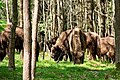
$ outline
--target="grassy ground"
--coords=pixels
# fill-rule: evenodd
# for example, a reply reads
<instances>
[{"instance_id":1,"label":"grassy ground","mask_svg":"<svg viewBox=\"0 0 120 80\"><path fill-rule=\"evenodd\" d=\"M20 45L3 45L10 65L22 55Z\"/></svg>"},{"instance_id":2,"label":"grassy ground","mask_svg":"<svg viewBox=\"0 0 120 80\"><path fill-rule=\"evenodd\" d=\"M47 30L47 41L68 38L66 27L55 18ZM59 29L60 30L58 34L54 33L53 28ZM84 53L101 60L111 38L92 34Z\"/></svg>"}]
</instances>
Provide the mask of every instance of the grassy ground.
<instances>
[{"instance_id":1,"label":"grassy ground","mask_svg":"<svg viewBox=\"0 0 120 80\"><path fill-rule=\"evenodd\" d=\"M68 61L67 62L63 61L59 63L54 62L53 60L47 57L45 57L45 60L42 60L39 56L39 62L37 62L36 75L36 79L34 80L120 80L120 71L116 71L115 68L114 64L106 63L102 62L102 63L98 61L91 61L85 60L85 63L83 64L78 65L74 65L74 64ZM15 59L16 57L16 70L14 71L9 71L7 67L8 62L8 58L5 58L2 63L1 61L0 64L0 80L22 80L22 60L21 62L19 54L16 54Z\"/></svg>"}]
</instances>

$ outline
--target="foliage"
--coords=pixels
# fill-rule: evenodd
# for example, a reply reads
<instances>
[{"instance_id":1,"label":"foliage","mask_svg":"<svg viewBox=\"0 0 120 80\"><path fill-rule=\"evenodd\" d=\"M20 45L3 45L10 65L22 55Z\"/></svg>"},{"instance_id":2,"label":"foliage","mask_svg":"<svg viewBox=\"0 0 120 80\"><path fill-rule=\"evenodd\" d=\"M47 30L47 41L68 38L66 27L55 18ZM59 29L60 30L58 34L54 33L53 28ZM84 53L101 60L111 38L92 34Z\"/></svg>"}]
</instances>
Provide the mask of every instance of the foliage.
<instances>
[{"instance_id":1,"label":"foliage","mask_svg":"<svg viewBox=\"0 0 120 80\"><path fill-rule=\"evenodd\" d=\"M0 20L0 32L3 31L6 26L6 21L2 20Z\"/></svg>"},{"instance_id":2,"label":"foliage","mask_svg":"<svg viewBox=\"0 0 120 80\"><path fill-rule=\"evenodd\" d=\"M39 26L38 30L39 32L44 31L45 31L45 23L40 23Z\"/></svg>"},{"instance_id":3,"label":"foliage","mask_svg":"<svg viewBox=\"0 0 120 80\"><path fill-rule=\"evenodd\" d=\"M36 75L36 79L34 80L89 80L87 79L92 80L106 80L104 79L111 80L119 80L120 78L120 72L115 70L115 68L114 64L107 63L103 62L102 63L98 61L89 61L86 59L84 64L77 65L79 64L74 65L74 64L68 61L68 62L63 61L57 64L56 62L49 58L48 54L46 53L47 54L44 61L43 59L42 61L42 57L43 56L39 57L39 62L37 62ZM0 62L0 80L22 80L22 64L23 64L21 60L20 59L20 55L18 54L16 54L15 59L16 59L15 64L16 62L16 70L10 72L7 67L8 58L7 57L2 61L4 62Z\"/></svg>"},{"instance_id":4,"label":"foliage","mask_svg":"<svg viewBox=\"0 0 120 80\"><path fill-rule=\"evenodd\" d=\"M5 7L5 3L4 2L6 1L0 0L0 19L5 19L6 17L6 12L5 14L6 8Z\"/></svg>"}]
</instances>

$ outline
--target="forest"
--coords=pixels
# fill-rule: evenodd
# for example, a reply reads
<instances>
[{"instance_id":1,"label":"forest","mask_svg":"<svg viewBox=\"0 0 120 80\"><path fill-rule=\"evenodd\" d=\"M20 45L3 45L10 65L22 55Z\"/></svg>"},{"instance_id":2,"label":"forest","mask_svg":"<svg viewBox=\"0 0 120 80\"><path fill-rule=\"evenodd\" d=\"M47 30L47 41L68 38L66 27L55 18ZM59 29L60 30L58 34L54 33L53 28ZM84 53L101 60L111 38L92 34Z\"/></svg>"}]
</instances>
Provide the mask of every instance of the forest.
<instances>
[{"instance_id":1,"label":"forest","mask_svg":"<svg viewBox=\"0 0 120 80\"><path fill-rule=\"evenodd\" d=\"M118 0L0 0L0 80L120 80L120 41L120 1Z\"/></svg>"}]
</instances>

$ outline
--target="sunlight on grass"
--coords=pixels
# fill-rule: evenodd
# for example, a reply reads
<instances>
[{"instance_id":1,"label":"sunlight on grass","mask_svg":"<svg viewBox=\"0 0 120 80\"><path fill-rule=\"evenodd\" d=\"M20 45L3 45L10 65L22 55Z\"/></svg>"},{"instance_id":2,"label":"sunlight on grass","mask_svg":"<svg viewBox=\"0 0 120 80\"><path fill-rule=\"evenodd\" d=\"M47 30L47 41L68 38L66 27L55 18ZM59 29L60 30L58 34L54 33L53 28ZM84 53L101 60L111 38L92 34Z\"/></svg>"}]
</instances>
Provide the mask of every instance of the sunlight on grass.
<instances>
[{"instance_id":1,"label":"sunlight on grass","mask_svg":"<svg viewBox=\"0 0 120 80\"><path fill-rule=\"evenodd\" d=\"M85 63L83 64L75 64L74 66L73 62L66 61L62 61L58 63L57 63L52 59L48 58L49 56L48 54L45 58L45 60L42 60L42 56L39 56L39 61L37 62L36 69L36 79L34 80L107 80L105 79L110 80L120 80L120 76L118 75L120 75L119 71L116 71L115 69L115 65L110 63L106 63L97 61L90 60L92 61L85 60ZM7 57L2 61L4 62L0 62L0 80L22 80L22 64L23 64L19 54L16 54L15 58L16 60L15 62L16 66L16 70L11 72L8 70L7 66L8 62L8 58Z\"/></svg>"}]
</instances>

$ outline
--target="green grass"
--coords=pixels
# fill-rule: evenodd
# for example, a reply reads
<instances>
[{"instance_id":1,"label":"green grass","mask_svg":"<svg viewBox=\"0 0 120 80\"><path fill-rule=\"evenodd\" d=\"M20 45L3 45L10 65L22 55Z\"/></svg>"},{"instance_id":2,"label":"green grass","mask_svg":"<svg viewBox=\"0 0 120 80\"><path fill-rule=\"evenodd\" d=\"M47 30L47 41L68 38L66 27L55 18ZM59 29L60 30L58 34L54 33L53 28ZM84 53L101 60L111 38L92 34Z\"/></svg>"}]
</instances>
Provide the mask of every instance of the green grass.
<instances>
[{"instance_id":1,"label":"green grass","mask_svg":"<svg viewBox=\"0 0 120 80\"><path fill-rule=\"evenodd\" d=\"M81 65L76 64L75 66L72 62L66 61L68 62L63 61L58 63L55 62L47 56L46 58L45 56L45 60L42 60L40 56L39 58L39 62L37 62L36 75L36 79L34 80L120 80L120 71L116 71L115 69L115 65L113 64L102 62L104 63L102 63L98 61L89 61L86 59L84 64L79 64ZM18 55L17 53L15 57L16 61L15 63L16 67L15 71L9 71L7 67L8 63L8 59L7 57L2 61L4 62L0 62L0 80L22 80L22 61L20 59L19 53Z\"/></svg>"}]
</instances>

